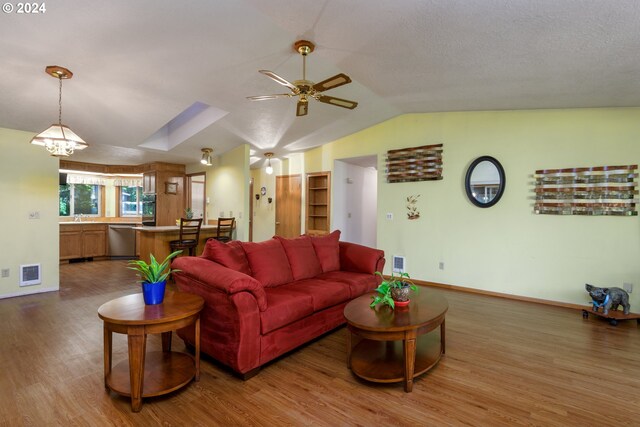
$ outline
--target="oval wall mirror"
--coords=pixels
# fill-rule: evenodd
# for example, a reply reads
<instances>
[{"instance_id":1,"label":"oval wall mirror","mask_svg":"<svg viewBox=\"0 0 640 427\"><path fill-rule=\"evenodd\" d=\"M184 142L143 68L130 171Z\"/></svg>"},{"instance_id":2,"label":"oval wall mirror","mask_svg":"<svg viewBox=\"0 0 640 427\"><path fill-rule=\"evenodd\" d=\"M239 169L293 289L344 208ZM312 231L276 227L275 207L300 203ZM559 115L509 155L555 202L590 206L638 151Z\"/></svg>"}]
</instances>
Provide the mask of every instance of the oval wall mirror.
<instances>
[{"instance_id":1,"label":"oval wall mirror","mask_svg":"<svg viewBox=\"0 0 640 427\"><path fill-rule=\"evenodd\" d=\"M492 157L488 156L483 156L474 160L469 167L466 174L465 183L465 187L468 198L475 205L482 208L490 207L496 204L500 199L504 191L506 182L504 170L499 161Z\"/></svg>"}]
</instances>

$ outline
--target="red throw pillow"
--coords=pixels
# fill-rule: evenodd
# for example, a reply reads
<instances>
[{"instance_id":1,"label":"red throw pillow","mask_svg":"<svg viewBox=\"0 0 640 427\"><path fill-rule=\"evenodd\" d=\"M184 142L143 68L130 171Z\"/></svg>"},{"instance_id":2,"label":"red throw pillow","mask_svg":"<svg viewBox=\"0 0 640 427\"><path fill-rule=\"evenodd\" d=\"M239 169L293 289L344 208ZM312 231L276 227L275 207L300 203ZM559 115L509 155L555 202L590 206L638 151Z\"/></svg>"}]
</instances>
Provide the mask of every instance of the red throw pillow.
<instances>
[{"instance_id":1,"label":"red throw pillow","mask_svg":"<svg viewBox=\"0 0 640 427\"><path fill-rule=\"evenodd\" d=\"M242 242L242 246L246 254L253 277L260 282L266 287L271 287L293 282L293 277L289 261L281 243L276 238L261 242Z\"/></svg>"},{"instance_id":2,"label":"red throw pillow","mask_svg":"<svg viewBox=\"0 0 640 427\"><path fill-rule=\"evenodd\" d=\"M340 269L339 238L341 233L340 230L336 230L325 236L312 236L311 241L321 265L323 272L335 271Z\"/></svg>"},{"instance_id":3,"label":"red throw pillow","mask_svg":"<svg viewBox=\"0 0 640 427\"><path fill-rule=\"evenodd\" d=\"M311 238L307 236L302 236L289 239L278 236L274 237L279 240L283 247L289 261L294 279L296 280L312 278L322 273L322 268L313 246L311 242Z\"/></svg>"},{"instance_id":4,"label":"red throw pillow","mask_svg":"<svg viewBox=\"0 0 640 427\"><path fill-rule=\"evenodd\" d=\"M249 263L244 250L240 241L231 241L227 243L224 243L214 239L209 239L205 246L202 256L233 270L249 275L251 274Z\"/></svg>"}]
</instances>

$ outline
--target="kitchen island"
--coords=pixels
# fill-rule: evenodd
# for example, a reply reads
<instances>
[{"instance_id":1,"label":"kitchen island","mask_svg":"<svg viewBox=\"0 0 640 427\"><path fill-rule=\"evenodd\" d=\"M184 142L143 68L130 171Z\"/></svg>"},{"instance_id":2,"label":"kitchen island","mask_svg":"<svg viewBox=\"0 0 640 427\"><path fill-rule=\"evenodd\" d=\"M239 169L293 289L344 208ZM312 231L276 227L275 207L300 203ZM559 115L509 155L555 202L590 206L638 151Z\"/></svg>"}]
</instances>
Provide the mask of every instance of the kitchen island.
<instances>
[{"instance_id":1,"label":"kitchen island","mask_svg":"<svg viewBox=\"0 0 640 427\"><path fill-rule=\"evenodd\" d=\"M139 234L139 258L147 262L151 261L149 255L152 253L158 262L162 262L171 252L169 244L170 241L179 239L180 230L180 226L141 226L134 228ZM207 239L211 237L215 237L217 233L217 225L202 225L201 227L198 245L196 251L196 255L201 255Z\"/></svg>"}]
</instances>

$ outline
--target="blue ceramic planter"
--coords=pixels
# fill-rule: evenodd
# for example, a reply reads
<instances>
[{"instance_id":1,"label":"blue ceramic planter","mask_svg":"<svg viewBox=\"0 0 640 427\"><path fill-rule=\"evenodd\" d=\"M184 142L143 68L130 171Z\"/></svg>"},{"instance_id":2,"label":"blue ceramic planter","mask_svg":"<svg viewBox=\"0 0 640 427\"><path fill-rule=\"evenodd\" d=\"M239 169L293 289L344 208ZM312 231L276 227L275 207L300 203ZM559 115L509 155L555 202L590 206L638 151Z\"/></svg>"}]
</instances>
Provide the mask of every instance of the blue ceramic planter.
<instances>
[{"instance_id":1,"label":"blue ceramic planter","mask_svg":"<svg viewBox=\"0 0 640 427\"><path fill-rule=\"evenodd\" d=\"M143 296L145 304L149 305L153 305L162 303L165 295L166 280L162 282L154 283L143 282L142 285Z\"/></svg>"}]
</instances>

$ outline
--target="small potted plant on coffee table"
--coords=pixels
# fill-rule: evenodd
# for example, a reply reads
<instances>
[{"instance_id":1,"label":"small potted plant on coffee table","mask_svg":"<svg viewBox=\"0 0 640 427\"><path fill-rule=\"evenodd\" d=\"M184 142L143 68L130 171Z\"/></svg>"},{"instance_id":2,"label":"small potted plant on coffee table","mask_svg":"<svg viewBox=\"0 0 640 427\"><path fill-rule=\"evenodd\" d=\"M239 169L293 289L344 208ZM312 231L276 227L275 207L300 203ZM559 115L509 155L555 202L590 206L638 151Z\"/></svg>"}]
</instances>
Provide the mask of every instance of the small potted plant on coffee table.
<instances>
[{"instance_id":1,"label":"small potted plant on coffee table","mask_svg":"<svg viewBox=\"0 0 640 427\"><path fill-rule=\"evenodd\" d=\"M142 291L145 304L149 305L153 305L162 303L164 298L167 277L173 272L180 271L168 268L172 259L183 251L179 250L173 252L166 257L162 263L158 263L153 254L150 254L150 263L147 263L143 260L133 260L129 261L130 269L137 271L142 284Z\"/></svg>"},{"instance_id":2,"label":"small potted plant on coffee table","mask_svg":"<svg viewBox=\"0 0 640 427\"><path fill-rule=\"evenodd\" d=\"M395 276L393 271L391 275L387 280L381 273L376 271L375 274L381 277L382 281L376 290L377 294L373 295L370 307L375 308L377 304L388 305L393 309L397 306L399 307L408 305L410 301L410 291L418 292L418 287L412 282L408 273L401 273L397 276Z\"/></svg>"}]
</instances>

